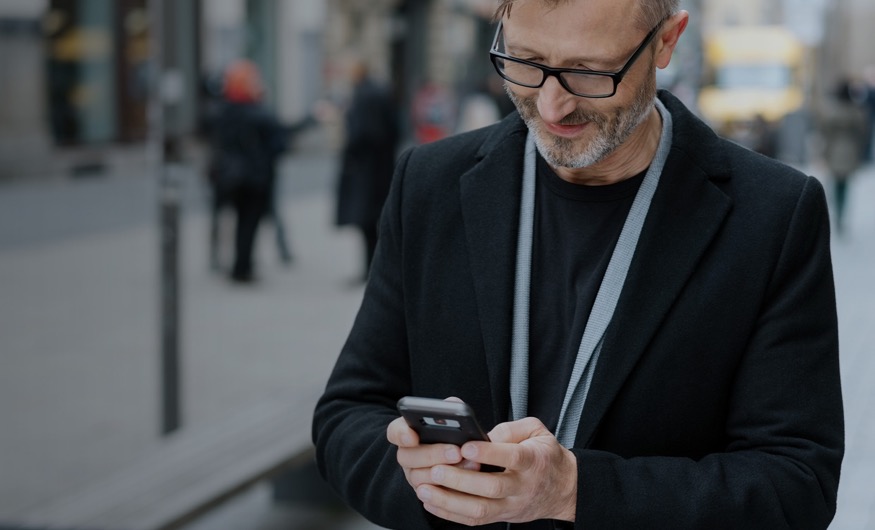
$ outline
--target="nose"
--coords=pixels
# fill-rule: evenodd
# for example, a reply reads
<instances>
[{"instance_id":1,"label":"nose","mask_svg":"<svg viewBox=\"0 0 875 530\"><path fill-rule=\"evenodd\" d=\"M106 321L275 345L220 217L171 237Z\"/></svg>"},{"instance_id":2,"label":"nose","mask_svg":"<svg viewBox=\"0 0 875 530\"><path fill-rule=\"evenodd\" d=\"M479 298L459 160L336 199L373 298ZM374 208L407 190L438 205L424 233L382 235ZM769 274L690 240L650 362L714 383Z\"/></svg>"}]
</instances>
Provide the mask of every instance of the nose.
<instances>
[{"instance_id":1,"label":"nose","mask_svg":"<svg viewBox=\"0 0 875 530\"><path fill-rule=\"evenodd\" d=\"M538 89L537 102L538 111L543 120L548 123L556 123L575 110L577 103L576 101L577 97L570 93L563 87L555 76L548 76L543 85Z\"/></svg>"}]
</instances>

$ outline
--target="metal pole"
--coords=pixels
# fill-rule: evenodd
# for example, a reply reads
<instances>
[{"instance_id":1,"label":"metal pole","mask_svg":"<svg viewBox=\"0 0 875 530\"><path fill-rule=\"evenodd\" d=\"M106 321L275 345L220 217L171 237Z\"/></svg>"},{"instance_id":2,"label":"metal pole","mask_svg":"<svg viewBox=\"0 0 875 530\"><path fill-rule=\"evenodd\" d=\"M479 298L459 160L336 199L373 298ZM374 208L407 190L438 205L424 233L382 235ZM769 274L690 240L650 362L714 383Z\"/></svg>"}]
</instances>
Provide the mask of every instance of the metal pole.
<instances>
[{"instance_id":1,"label":"metal pole","mask_svg":"<svg viewBox=\"0 0 875 530\"><path fill-rule=\"evenodd\" d=\"M167 62L172 60L174 49L173 32L165 32L164 0L150 0L150 38L152 58L152 91L149 108L150 124L150 146L158 175L160 187L160 297L159 312L161 335L160 345L161 399L161 434L166 435L180 428L180 401L179 302L179 182L176 143L167 132L165 113L167 98Z\"/></svg>"},{"instance_id":2,"label":"metal pole","mask_svg":"<svg viewBox=\"0 0 875 530\"><path fill-rule=\"evenodd\" d=\"M179 337L179 305L179 178L177 174L178 166L165 163L161 188L161 252L162 362L162 434L168 434L178 429L181 425L181 379ZM169 141L165 141L165 149L167 149Z\"/></svg>"}]
</instances>

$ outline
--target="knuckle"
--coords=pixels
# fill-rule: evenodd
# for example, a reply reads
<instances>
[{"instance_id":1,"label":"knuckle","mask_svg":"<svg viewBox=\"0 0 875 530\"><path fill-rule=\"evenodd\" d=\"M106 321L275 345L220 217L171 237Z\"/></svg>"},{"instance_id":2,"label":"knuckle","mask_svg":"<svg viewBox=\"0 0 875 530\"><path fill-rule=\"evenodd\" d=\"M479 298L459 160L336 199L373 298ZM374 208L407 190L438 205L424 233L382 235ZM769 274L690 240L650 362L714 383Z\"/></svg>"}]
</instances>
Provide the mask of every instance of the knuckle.
<instances>
[{"instance_id":1,"label":"knuckle","mask_svg":"<svg viewBox=\"0 0 875 530\"><path fill-rule=\"evenodd\" d=\"M423 484L428 483L428 475L426 471L419 469L410 469L406 471L408 483L415 488Z\"/></svg>"},{"instance_id":2,"label":"knuckle","mask_svg":"<svg viewBox=\"0 0 875 530\"><path fill-rule=\"evenodd\" d=\"M529 458L527 458L528 454L521 446L517 446L510 454L510 460L509 464L512 469L521 469L527 466Z\"/></svg>"},{"instance_id":3,"label":"knuckle","mask_svg":"<svg viewBox=\"0 0 875 530\"><path fill-rule=\"evenodd\" d=\"M480 502L475 505L471 515L468 519L471 523L471 526L477 526L482 525L486 523L489 512L488 506L484 503Z\"/></svg>"},{"instance_id":4,"label":"knuckle","mask_svg":"<svg viewBox=\"0 0 875 530\"><path fill-rule=\"evenodd\" d=\"M427 446L428 453L428 465L432 466L447 463L447 454L446 445L442 444L432 444Z\"/></svg>"},{"instance_id":5,"label":"knuckle","mask_svg":"<svg viewBox=\"0 0 875 530\"><path fill-rule=\"evenodd\" d=\"M503 481L496 477L491 480L487 482L484 491L486 497L495 499L502 498L504 492Z\"/></svg>"},{"instance_id":6,"label":"knuckle","mask_svg":"<svg viewBox=\"0 0 875 530\"><path fill-rule=\"evenodd\" d=\"M505 441L510 439L511 435L510 428L507 423L501 423L496 425L490 434L491 434L491 438L495 441Z\"/></svg>"}]
</instances>

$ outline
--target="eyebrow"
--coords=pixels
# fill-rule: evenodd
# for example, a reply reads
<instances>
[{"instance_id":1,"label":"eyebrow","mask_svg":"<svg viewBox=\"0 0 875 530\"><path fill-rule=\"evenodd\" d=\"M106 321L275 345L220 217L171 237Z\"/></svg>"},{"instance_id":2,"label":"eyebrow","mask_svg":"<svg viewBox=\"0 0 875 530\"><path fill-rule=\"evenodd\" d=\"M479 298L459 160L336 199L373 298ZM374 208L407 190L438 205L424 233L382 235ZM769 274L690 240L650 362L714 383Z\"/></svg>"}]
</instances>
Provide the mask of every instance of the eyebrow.
<instances>
[{"instance_id":1,"label":"eyebrow","mask_svg":"<svg viewBox=\"0 0 875 530\"><path fill-rule=\"evenodd\" d=\"M600 69L604 66L614 66L618 63L622 63L623 59L606 59L602 58L578 56L566 59L557 64L551 66L560 67L563 65L574 64L586 65L586 69ZM526 46L509 46L505 40L505 53L513 57L521 58L526 54L543 57L543 55L535 50ZM594 68L593 65L598 65L600 68Z\"/></svg>"}]
</instances>

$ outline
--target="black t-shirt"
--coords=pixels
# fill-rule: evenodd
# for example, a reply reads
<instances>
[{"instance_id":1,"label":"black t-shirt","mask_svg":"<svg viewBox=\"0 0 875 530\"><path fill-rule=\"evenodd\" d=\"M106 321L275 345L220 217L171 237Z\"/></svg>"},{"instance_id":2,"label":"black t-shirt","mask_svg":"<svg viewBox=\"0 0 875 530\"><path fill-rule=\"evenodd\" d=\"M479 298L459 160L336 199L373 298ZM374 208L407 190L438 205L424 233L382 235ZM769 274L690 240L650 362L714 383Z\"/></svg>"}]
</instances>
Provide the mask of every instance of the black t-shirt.
<instances>
[{"instance_id":1,"label":"black t-shirt","mask_svg":"<svg viewBox=\"0 0 875 530\"><path fill-rule=\"evenodd\" d=\"M559 415L586 323L615 246L645 172L615 184L595 186L573 184L562 180L539 155L537 169L530 305L529 361L529 396L528 415L537 417L554 433Z\"/></svg>"}]
</instances>

